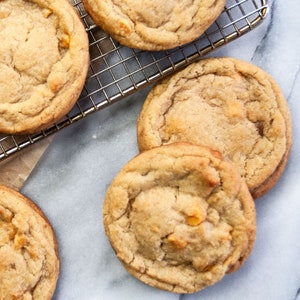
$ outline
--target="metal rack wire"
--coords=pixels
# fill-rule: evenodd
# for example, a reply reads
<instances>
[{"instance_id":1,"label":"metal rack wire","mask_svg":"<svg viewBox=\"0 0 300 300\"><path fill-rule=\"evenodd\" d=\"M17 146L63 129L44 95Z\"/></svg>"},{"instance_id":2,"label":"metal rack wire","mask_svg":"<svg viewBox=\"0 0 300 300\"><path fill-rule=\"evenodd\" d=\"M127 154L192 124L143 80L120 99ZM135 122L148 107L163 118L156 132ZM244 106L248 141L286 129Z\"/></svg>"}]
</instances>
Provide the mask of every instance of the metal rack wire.
<instances>
[{"instance_id":1,"label":"metal rack wire","mask_svg":"<svg viewBox=\"0 0 300 300\"><path fill-rule=\"evenodd\" d=\"M137 50L122 46L115 41L108 35L95 25L90 17L86 12L80 0L69 0L78 11L89 35L90 47L90 66L86 82L82 93L72 111L56 124L36 134L17 136L0 134L0 161L27 147L96 111L100 110L113 103L151 84L157 80L196 60L245 34L261 23L267 14L268 8L267 0L227 0L226 6L222 13L213 25L198 39L187 45L166 51L152 52Z\"/></svg>"}]
</instances>

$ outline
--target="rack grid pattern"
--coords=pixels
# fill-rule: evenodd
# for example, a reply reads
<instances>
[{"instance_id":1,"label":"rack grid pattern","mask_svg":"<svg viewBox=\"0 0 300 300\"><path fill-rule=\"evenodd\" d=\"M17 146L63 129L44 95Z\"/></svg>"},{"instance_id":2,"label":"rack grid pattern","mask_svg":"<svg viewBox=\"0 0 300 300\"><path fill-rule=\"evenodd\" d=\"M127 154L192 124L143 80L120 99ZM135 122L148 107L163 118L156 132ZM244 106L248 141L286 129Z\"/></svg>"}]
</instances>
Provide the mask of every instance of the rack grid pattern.
<instances>
[{"instance_id":1,"label":"rack grid pattern","mask_svg":"<svg viewBox=\"0 0 300 300\"><path fill-rule=\"evenodd\" d=\"M69 0L78 11L87 31L89 37L90 63L89 71L84 88L76 104L70 113L57 123L38 133L31 135L6 135L0 134L0 162L23 149L87 116L91 113L98 111L151 84L157 80L183 67L247 33L260 24L267 14L268 8L267 0L227 0L226 6L219 17L200 38L188 44L171 50L154 52L138 50L122 46L96 26L84 9L81 0Z\"/></svg>"}]
</instances>

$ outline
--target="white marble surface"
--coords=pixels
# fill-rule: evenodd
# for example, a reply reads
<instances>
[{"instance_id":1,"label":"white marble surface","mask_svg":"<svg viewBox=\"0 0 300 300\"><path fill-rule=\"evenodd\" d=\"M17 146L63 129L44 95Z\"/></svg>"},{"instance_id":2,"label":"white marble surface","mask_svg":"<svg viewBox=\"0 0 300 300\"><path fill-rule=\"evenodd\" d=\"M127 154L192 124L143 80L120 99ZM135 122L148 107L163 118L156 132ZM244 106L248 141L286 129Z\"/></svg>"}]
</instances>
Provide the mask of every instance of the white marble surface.
<instances>
[{"instance_id":1,"label":"white marble surface","mask_svg":"<svg viewBox=\"0 0 300 300\"><path fill-rule=\"evenodd\" d=\"M91 299L158 300L175 299L222 299L291 300L300 299L300 240L299 236L300 222L300 118L300 80L299 76L300 48L299 34L300 28L300 0L277 0L270 2L271 9L267 19L256 30L215 52L213 56L231 56L250 61L262 67L277 80L288 100L292 114L294 143L289 163L283 176L275 188L265 196L256 201L258 230L256 244L250 257L242 268L234 274L228 275L218 284L194 295L177 295L155 289L147 286L128 275L115 256L103 232L102 219L102 203L107 186L120 168L137 153L136 134L136 120L147 91L140 92L61 131L56 137L21 191L32 198L45 212L52 223L58 238L61 260L61 272L54 299Z\"/></svg>"}]
</instances>

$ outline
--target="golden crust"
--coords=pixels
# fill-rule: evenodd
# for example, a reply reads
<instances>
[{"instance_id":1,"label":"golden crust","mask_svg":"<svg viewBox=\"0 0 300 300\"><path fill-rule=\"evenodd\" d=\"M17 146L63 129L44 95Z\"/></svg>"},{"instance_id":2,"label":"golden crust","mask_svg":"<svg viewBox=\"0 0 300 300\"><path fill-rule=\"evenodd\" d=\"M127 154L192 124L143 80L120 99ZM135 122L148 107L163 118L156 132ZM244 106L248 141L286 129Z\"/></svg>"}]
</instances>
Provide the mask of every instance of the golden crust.
<instances>
[{"instance_id":1,"label":"golden crust","mask_svg":"<svg viewBox=\"0 0 300 300\"><path fill-rule=\"evenodd\" d=\"M241 175L245 177L249 188L254 198L261 196L274 186L283 172L287 162L292 144L292 129L289 109L286 101L279 87L269 74L252 64L231 58L213 58L200 61L189 66L185 69L159 82L149 94L145 102L139 118L137 132L140 151L153 147L178 141L187 141L192 143L205 145L219 151L234 162L237 166Z\"/></svg>"},{"instance_id":2,"label":"golden crust","mask_svg":"<svg viewBox=\"0 0 300 300\"><path fill-rule=\"evenodd\" d=\"M180 0L182 1L174 0L164 1L156 0L152 1L138 0L95 0L82 0L87 11L98 25L105 31L122 44L129 47L147 50L164 50L179 46L192 41L197 38L212 24L222 11L225 5L226 0L196 0L192 1Z\"/></svg>"},{"instance_id":3,"label":"golden crust","mask_svg":"<svg viewBox=\"0 0 300 300\"><path fill-rule=\"evenodd\" d=\"M254 203L245 182L231 163L224 161L219 153L204 147L185 143L175 143L144 151L126 164L114 179L107 191L103 208L105 231L118 257L128 272L142 281L152 286L178 293L193 293L213 284L222 279L225 274L236 270L240 267L249 255L254 243L256 231L256 216Z\"/></svg>"},{"instance_id":4,"label":"golden crust","mask_svg":"<svg viewBox=\"0 0 300 300\"><path fill-rule=\"evenodd\" d=\"M0 298L9 300L12 299L39 299L43 300L52 298L56 285L59 274L59 261L57 241L51 226L48 220L41 210L29 199L20 193L4 186L0 185Z\"/></svg>"},{"instance_id":5,"label":"golden crust","mask_svg":"<svg viewBox=\"0 0 300 300\"><path fill-rule=\"evenodd\" d=\"M70 111L79 97L84 84L89 64L88 38L81 20L75 10L67 0L54 1L44 0L25 1L5 0L0 3L0 37L2 41L0 48L0 80L1 84L0 103L0 132L16 134L32 133L43 129L57 121Z\"/></svg>"}]
</instances>

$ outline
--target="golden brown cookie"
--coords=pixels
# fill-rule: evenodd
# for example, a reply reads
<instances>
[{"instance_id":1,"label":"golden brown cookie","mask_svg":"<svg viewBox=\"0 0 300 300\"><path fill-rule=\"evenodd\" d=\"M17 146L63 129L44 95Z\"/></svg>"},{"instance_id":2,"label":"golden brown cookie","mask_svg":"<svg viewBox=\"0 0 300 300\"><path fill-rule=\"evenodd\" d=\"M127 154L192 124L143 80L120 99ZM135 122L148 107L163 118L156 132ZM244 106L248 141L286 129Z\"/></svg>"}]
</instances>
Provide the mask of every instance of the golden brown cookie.
<instances>
[{"instance_id":1,"label":"golden brown cookie","mask_svg":"<svg viewBox=\"0 0 300 300\"><path fill-rule=\"evenodd\" d=\"M17 192L4 186L0 185L0 299L10 300L15 299L36 299L44 300L51 299L55 289L59 273L59 261L56 238L49 222L40 209L29 199Z\"/></svg>"},{"instance_id":2,"label":"golden brown cookie","mask_svg":"<svg viewBox=\"0 0 300 300\"><path fill-rule=\"evenodd\" d=\"M177 0L162 1L160 0L149 1L143 0L82 0L87 11L98 25L105 31L122 44L129 47L147 50L163 50L173 48L188 43L199 37L215 20L220 15L225 5L226 0L193 0L195 1Z\"/></svg>"},{"instance_id":3,"label":"golden brown cookie","mask_svg":"<svg viewBox=\"0 0 300 300\"><path fill-rule=\"evenodd\" d=\"M0 119L0 132L16 134L21 133L32 133L45 128L57 121L71 110L80 94L84 84L89 64L88 38L83 25L76 11L67 0L35 0L31 1L3 0L0 4Z\"/></svg>"},{"instance_id":4,"label":"golden brown cookie","mask_svg":"<svg viewBox=\"0 0 300 300\"><path fill-rule=\"evenodd\" d=\"M178 293L193 293L217 282L227 273L237 270L249 255L254 242L256 230L256 220L254 203L245 182L241 177L233 164L225 161L217 151L213 151L207 148L186 143L174 143L149 150L140 154L127 163L113 180L107 191L103 207L105 231L118 257L128 272L140 280L155 287Z\"/></svg>"},{"instance_id":5,"label":"golden brown cookie","mask_svg":"<svg viewBox=\"0 0 300 300\"><path fill-rule=\"evenodd\" d=\"M234 162L244 177L254 198L261 196L274 186L281 175L286 165L292 144L291 123L288 105L280 89L270 75L252 64L232 58L211 58L194 63L178 73L159 82L148 95L141 112L138 122L138 140L140 151L161 145L181 141L188 141L192 143L205 145L222 153Z\"/></svg>"}]
</instances>

